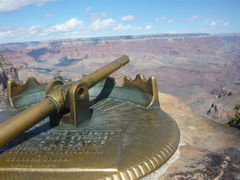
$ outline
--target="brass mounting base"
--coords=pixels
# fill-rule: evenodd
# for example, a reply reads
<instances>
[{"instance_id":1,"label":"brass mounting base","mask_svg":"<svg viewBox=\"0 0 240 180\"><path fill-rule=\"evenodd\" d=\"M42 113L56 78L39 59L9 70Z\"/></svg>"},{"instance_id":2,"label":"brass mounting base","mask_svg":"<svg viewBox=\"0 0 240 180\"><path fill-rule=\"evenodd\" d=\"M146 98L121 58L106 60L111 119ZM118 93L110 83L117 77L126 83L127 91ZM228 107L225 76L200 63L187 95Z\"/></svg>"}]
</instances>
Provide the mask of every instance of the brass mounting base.
<instances>
[{"instance_id":1,"label":"brass mounting base","mask_svg":"<svg viewBox=\"0 0 240 180\"><path fill-rule=\"evenodd\" d=\"M50 127L49 118L38 124L7 146L0 150L0 179L27 179L30 177L34 179L134 179L138 179L150 173L158 168L166 162L173 154L177 149L180 135L179 130L174 120L167 114L161 110L158 103L154 104L149 108L146 107L151 101L152 97L137 88L128 86L122 87L115 87L113 83L107 83L107 81L98 84L89 90L90 104L90 108L93 111L91 119L83 122L78 128L72 129L71 127L64 130Z\"/></svg>"}]
</instances>

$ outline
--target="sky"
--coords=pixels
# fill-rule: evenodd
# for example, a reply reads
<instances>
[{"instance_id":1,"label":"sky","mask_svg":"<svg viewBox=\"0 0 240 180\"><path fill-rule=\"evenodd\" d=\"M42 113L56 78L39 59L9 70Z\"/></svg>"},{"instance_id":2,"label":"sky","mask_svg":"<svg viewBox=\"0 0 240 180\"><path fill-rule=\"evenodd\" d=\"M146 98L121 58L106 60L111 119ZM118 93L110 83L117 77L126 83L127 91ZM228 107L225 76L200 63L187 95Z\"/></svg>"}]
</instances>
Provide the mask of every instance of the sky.
<instances>
[{"instance_id":1,"label":"sky","mask_svg":"<svg viewBox=\"0 0 240 180\"><path fill-rule=\"evenodd\" d=\"M63 39L109 36L134 35L140 35L170 33L240 33L240 0L0 0L0 43L39 41Z\"/></svg>"}]
</instances>

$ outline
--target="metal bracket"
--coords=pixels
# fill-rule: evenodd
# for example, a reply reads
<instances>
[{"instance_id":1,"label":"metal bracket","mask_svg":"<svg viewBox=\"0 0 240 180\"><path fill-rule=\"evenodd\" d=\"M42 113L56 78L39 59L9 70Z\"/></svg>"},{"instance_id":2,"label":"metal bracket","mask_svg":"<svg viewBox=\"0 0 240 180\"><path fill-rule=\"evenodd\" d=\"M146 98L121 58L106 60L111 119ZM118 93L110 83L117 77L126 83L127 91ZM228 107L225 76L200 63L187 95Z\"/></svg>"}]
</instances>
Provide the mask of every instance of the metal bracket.
<instances>
[{"instance_id":1,"label":"metal bracket","mask_svg":"<svg viewBox=\"0 0 240 180\"><path fill-rule=\"evenodd\" d=\"M64 125L72 127L78 127L80 123L81 123L87 120L91 119L92 111L91 113L89 98L89 94L88 89L86 85L81 83L74 83L76 84L72 84L67 94L67 98L66 101L70 110L70 114L67 116L63 116L63 117L60 123L62 125Z\"/></svg>"},{"instance_id":2,"label":"metal bracket","mask_svg":"<svg viewBox=\"0 0 240 180\"><path fill-rule=\"evenodd\" d=\"M14 97L15 97L23 93L23 92L27 92L34 91L35 88L36 90L41 86L40 84L35 77L30 77L28 78L27 78L26 82L22 84L18 84L13 80L9 80L7 86L7 98L9 103L12 108L16 107L15 100L14 102Z\"/></svg>"},{"instance_id":3,"label":"metal bracket","mask_svg":"<svg viewBox=\"0 0 240 180\"><path fill-rule=\"evenodd\" d=\"M159 106L160 105L159 101L158 92L158 88L157 81L156 77L152 76L147 80L145 78L142 74L138 74L134 80L129 77L125 77L124 80L123 86L125 86L137 88L151 95L151 98L149 100L149 104L148 102L147 108L150 108L154 106L155 105Z\"/></svg>"}]
</instances>

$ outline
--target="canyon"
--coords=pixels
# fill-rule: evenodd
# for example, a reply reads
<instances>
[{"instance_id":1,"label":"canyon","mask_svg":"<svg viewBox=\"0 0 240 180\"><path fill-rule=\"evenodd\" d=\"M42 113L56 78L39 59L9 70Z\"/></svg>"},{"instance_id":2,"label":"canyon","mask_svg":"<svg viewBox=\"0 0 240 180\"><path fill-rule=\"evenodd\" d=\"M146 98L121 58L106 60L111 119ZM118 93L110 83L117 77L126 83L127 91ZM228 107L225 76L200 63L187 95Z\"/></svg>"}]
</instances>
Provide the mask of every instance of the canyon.
<instances>
[{"instance_id":1,"label":"canyon","mask_svg":"<svg viewBox=\"0 0 240 180\"><path fill-rule=\"evenodd\" d=\"M159 91L165 93L171 94L180 98L186 102L192 109L194 113L211 119L219 123L225 123L234 114L233 107L235 104L240 103L240 34L162 34L160 35L130 36L89 38L79 39L73 39L39 42L14 43L0 44L0 55L9 61L17 69L18 73L19 79L23 81L28 77L35 76L39 81L44 82L50 81L54 76L63 76L61 77L75 80L80 78L83 73L91 72L124 54L130 57L131 62L113 75L120 85L124 76L129 76L134 79L137 74L143 74L147 79L151 76L157 76Z\"/></svg>"}]
</instances>

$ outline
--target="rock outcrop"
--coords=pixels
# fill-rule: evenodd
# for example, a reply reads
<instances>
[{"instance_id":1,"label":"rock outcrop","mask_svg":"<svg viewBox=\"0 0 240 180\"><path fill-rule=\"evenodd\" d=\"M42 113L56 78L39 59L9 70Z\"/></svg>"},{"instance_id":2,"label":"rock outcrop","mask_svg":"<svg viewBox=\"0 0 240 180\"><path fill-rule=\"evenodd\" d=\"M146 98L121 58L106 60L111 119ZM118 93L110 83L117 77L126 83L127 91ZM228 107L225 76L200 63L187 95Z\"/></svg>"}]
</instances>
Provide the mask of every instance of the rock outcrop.
<instances>
[{"instance_id":1,"label":"rock outcrop","mask_svg":"<svg viewBox=\"0 0 240 180\"><path fill-rule=\"evenodd\" d=\"M2 56L0 54L0 85L5 89L7 85L7 81L9 80L13 80L18 81L18 73L16 68L8 61Z\"/></svg>"},{"instance_id":2,"label":"rock outcrop","mask_svg":"<svg viewBox=\"0 0 240 180\"><path fill-rule=\"evenodd\" d=\"M220 88L222 89L213 89L210 93L213 95L215 95L215 97L219 98L227 96L229 96L233 95L233 92L231 90L224 88Z\"/></svg>"},{"instance_id":3,"label":"rock outcrop","mask_svg":"<svg viewBox=\"0 0 240 180\"><path fill-rule=\"evenodd\" d=\"M6 94L6 89L3 88L3 85L0 84L0 112L6 109L6 96L7 92Z\"/></svg>"},{"instance_id":4,"label":"rock outcrop","mask_svg":"<svg viewBox=\"0 0 240 180\"><path fill-rule=\"evenodd\" d=\"M211 105L211 106L207 112L207 115L211 117L212 118L217 118L218 114L218 108L216 104L214 103L212 104Z\"/></svg>"},{"instance_id":5,"label":"rock outcrop","mask_svg":"<svg viewBox=\"0 0 240 180\"><path fill-rule=\"evenodd\" d=\"M189 179L193 180L218 179L240 179L240 142L239 144L240 131L236 128L228 127L214 122L209 119L198 116L194 114L187 104L178 98L167 94L159 93L159 96L162 109L175 119L180 129L181 137L179 148L173 157L163 166L158 170L144 179L149 180L149 179L170 180L185 180Z\"/></svg>"},{"instance_id":6,"label":"rock outcrop","mask_svg":"<svg viewBox=\"0 0 240 180\"><path fill-rule=\"evenodd\" d=\"M223 88L218 91L216 90L211 92L214 97L212 100L213 101L209 103L208 108L206 112L206 115L213 120L219 123L223 124L229 121L230 118L234 116L235 112L233 108L234 108L235 105L240 103L240 90L236 89L236 91L234 92Z\"/></svg>"}]
</instances>

